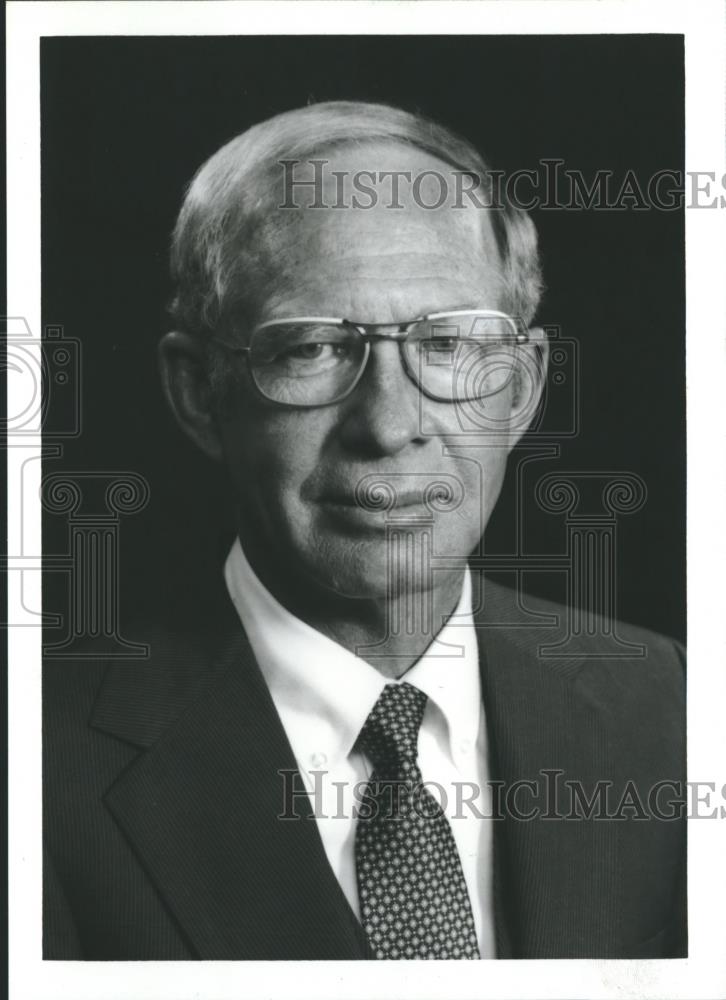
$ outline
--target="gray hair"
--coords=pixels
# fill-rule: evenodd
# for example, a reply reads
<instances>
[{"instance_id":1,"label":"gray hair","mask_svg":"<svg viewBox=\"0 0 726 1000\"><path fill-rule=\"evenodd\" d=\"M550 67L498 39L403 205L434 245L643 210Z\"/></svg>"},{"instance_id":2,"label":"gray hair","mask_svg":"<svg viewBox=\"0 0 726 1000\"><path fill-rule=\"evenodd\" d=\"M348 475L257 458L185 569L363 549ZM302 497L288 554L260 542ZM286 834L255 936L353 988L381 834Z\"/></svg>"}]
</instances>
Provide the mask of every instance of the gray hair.
<instances>
[{"instance_id":1,"label":"gray hair","mask_svg":"<svg viewBox=\"0 0 726 1000\"><path fill-rule=\"evenodd\" d=\"M333 100L282 113L256 125L224 145L199 169L189 186L171 240L171 274L174 288L170 311L178 328L201 336L211 335L231 308L244 309L264 269L269 266L259 235L273 208L273 171L281 160L303 160L335 147L381 141L413 146L479 179L482 193L492 194L492 179L486 162L470 143L452 131L424 117L388 105ZM543 289L534 223L524 211L509 204L497 206L489 213L500 253L507 310L529 324L533 318Z\"/></svg>"}]
</instances>

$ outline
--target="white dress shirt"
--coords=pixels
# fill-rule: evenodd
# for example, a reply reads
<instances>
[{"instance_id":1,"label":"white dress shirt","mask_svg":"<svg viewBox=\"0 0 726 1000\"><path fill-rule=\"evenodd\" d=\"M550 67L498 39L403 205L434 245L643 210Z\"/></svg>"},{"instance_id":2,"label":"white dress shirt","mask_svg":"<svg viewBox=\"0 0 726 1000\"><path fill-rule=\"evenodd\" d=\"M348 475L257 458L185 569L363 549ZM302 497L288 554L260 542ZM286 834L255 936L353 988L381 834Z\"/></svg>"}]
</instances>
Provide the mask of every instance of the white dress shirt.
<instances>
[{"instance_id":1,"label":"white dress shirt","mask_svg":"<svg viewBox=\"0 0 726 1000\"><path fill-rule=\"evenodd\" d=\"M369 759L352 749L368 715L387 683L397 683L379 673L372 665L292 615L270 593L253 572L237 538L225 563L225 580L285 730L312 803L322 842L331 866L355 914L360 915L354 851L355 829L355 784L368 782L372 769ZM427 786L448 816L467 884L482 959L495 957L492 891L492 823L491 817L485 721L480 684L478 648L471 607L471 581L467 570L458 607L421 658L401 678L429 696L419 734L418 759L423 781L439 784Z\"/></svg>"}]
</instances>

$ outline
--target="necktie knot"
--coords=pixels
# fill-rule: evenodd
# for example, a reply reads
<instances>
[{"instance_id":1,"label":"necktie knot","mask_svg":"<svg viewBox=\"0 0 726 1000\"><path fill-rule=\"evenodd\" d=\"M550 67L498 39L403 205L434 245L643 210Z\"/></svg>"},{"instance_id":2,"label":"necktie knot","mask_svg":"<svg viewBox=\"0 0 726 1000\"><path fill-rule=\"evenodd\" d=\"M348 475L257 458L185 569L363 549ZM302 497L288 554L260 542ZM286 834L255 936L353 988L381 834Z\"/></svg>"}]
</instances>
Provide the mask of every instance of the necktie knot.
<instances>
[{"instance_id":1,"label":"necktie knot","mask_svg":"<svg viewBox=\"0 0 726 1000\"><path fill-rule=\"evenodd\" d=\"M357 745L369 758L377 770L389 766L415 762L417 754L418 735L427 701L427 695L409 683L405 682L400 684L386 684L362 728Z\"/></svg>"}]
</instances>

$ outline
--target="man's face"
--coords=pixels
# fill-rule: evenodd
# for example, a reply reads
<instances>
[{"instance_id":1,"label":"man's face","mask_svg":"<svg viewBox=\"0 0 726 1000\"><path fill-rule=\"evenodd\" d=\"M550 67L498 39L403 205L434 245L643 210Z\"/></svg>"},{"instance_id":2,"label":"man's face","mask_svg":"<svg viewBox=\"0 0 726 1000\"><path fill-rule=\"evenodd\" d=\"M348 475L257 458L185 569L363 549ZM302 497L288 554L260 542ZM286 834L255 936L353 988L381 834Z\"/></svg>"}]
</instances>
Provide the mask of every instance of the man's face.
<instances>
[{"instance_id":1,"label":"man's face","mask_svg":"<svg viewBox=\"0 0 726 1000\"><path fill-rule=\"evenodd\" d=\"M405 373L396 342L375 341L363 376L351 396L336 404L308 409L286 409L258 397L245 373L219 421L224 455L238 497L242 547L275 560L298 579L307 579L345 596L381 598L388 592L391 554L386 532L387 523L409 524L407 556L393 573L414 590L429 586L420 568L424 527L431 532L436 556L465 557L475 548L499 494L512 441L500 430L506 428L512 405L513 385L476 404L486 426L498 426L500 433L463 434L456 405L425 398ZM428 313L467 308L502 308L499 256L487 212L477 208L428 210L414 203L410 185L402 185L399 199L404 208L277 210L282 222L267 233L266 256L276 262L259 293L258 322L301 316L339 317L363 323L400 323ZM329 171L384 170L437 170L450 176L448 167L424 153L402 147L370 145L328 153ZM390 483L399 498L393 511L362 509L356 502L356 489L363 479L369 485L378 480ZM431 511L422 501L426 487L438 481L451 486L457 499L450 510ZM427 204L436 201L438 188L421 188ZM335 189L326 187L325 203L336 202Z\"/></svg>"}]
</instances>

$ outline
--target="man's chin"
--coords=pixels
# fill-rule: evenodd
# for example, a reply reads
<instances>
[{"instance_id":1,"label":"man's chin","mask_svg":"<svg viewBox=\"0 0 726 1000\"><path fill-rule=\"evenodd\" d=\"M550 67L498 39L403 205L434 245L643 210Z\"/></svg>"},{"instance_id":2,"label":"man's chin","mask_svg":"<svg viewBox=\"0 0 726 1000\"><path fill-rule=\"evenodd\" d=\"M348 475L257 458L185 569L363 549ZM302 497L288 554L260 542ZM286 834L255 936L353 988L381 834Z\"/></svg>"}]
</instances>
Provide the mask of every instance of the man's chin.
<instances>
[{"instance_id":1,"label":"man's chin","mask_svg":"<svg viewBox=\"0 0 726 1000\"><path fill-rule=\"evenodd\" d=\"M356 539L325 540L316 550L313 556L313 574L318 583L341 598L382 600L403 598L407 594L413 595L430 590L432 586L428 548L428 540L414 532L402 537L390 536L364 540Z\"/></svg>"}]
</instances>

